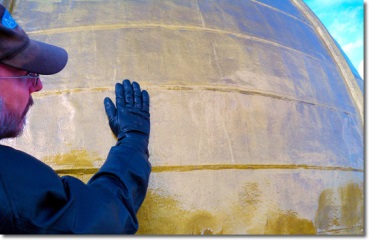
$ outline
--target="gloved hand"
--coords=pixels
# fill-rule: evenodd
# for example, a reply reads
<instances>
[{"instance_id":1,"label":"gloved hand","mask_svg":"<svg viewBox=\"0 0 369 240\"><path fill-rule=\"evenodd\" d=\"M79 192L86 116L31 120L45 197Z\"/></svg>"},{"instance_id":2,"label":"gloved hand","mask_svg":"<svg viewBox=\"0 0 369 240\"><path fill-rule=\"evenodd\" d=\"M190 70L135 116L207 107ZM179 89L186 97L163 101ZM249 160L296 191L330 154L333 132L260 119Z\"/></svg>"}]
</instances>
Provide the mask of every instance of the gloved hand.
<instances>
[{"instance_id":1,"label":"gloved hand","mask_svg":"<svg viewBox=\"0 0 369 240\"><path fill-rule=\"evenodd\" d=\"M129 80L124 80L122 84L118 83L115 85L116 101L116 108L110 97L105 97L104 102L105 110L108 117L110 128L118 139L118 145L121 140L127 137L142 137L147 138L147 143L149 138L150 128L149 97L148 91L141 91L139 83L134 82L131 84Z\"/></svg>"}]
</instances>

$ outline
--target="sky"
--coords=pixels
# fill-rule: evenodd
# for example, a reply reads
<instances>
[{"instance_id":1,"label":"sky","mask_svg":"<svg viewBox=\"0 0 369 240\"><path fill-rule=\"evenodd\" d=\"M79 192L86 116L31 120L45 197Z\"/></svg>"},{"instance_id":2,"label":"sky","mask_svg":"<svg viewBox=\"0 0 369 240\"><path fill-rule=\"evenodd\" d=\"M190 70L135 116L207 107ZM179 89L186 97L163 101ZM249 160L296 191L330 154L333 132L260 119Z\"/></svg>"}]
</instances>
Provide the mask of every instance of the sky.
<instances>
[{"instance_id":1,"label":"sky","mask_svg":"<svg viewBox=\"0 0 369 240\"><path fill-rule=\"evenodd\" d=\"M364 72L363 74L364 66L364 0L303 0L320 20L330 33L333 38L338 42L360 75L364 80Z\"/></svg>"}]
</instances>

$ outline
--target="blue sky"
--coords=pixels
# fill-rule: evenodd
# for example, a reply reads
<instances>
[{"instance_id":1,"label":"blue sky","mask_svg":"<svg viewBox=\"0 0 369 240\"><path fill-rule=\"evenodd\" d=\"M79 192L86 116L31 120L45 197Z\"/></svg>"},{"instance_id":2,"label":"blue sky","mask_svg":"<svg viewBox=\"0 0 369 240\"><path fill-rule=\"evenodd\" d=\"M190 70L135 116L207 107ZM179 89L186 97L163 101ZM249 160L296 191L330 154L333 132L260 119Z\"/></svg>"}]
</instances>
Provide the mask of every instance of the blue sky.
<instances>
[{"instance_id":1,"label":"blue sky","mask_svg":"<svg viewBox=\"0 0 369 240\"><path fill-rule=\"evenodd\" d=\"M317 16L329 31L333 38L337 41L359 73L363 79L364 78L363 74L364 48L364 0L303 0Z\"/></svg>"}]
</instances>

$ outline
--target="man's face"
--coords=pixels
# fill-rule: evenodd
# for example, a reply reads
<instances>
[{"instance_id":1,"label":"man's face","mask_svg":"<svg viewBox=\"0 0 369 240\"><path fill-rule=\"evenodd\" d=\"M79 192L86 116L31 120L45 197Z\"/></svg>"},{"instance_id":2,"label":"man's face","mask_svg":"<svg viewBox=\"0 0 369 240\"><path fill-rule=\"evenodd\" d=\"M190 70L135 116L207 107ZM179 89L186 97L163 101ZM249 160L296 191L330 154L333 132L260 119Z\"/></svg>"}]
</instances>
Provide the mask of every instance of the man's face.
<instances>
[{"instance_id":1,"label":"man's face","mask_svg":"<svg viewBox=\"0 0 369 240\"><path fill-rule=\"evenodd\" d=\"M32 81L28 79L16 78L3 78L6 77L12 77L23 76L27 74L26 71L11 67L0 63L0 77L2 77L0 80L0 139L7 138L16 137L20 135L23 129L25 122L26 115L30 107L33 103L31 95L34 92L42 90L42 84L39 79L37 86L33 86Z\"/></svg>"}]
</instances>

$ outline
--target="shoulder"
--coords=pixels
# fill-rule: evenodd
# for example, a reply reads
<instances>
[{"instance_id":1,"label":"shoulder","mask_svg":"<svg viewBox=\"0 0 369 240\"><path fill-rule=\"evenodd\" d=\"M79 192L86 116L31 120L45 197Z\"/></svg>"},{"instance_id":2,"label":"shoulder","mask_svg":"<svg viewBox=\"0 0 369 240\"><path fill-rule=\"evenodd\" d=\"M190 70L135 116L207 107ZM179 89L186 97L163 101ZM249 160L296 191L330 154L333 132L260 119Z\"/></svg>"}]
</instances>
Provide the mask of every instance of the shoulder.
<instances>
[{"instance_id":1,"label":"shoulder","mask_svg":"<svg viewBox=\"0 0 369 240\"><path fill-rule=\"evenodd\" d=\"M10 159L22 157L20 158L35 158L30 155L26 153L19 150L17 150L11 147L3 145L0 145L0 160L2 161L6 161L6 159L10 160Z\"/></svg>"},{"instance_id":2,"label":"shoulder","mask_svg":"<svg viewBox=\"0 0 369 240\"><path fill-rule=\"evenodd\" d=\"M26 168L31 168L26 170L28 171L28 172L34 168L35 167L39 168L39 167L47 169L52 171L52 169L48 166L39 160L32 156L22 151L14 149L14 148L2 145L0 145L0 171L5 170L9 170L9 168L13 168L13 167L19 170Z\"/></svg>"},{"instance_id":3,"label":"shoulder","mask_svg":"<svg viewBox=\"0 0 369 240\"><path fill-rule=\"evenodd\" d=\"M9 192L27 192L26 189L29 188L33 189L35 194L39 189L50 185L53 186L58 185L58 188L62 184L59 177L52 168L47 165L41 161L30 155L26 153L7 146L0 145L0 180L4 188L7 188Z\"/></svg>"},{"instance_id":4,"label":"shoulder","mask_svg":"<svg viewBox=\"0 0 369 240\"><path fill-rule=\"evenodd\" d=\"M0 145L0 213L7 212L9 217L5 217L2 221L0 215L0 230L2 230L1 225L1 221L5 222L13 226L21 226L25 229L32 226L37 223L44 223L40 220L48 214L51 208L65 201L66 197L61 179L50 167L34 157L26 153L10 147Z\"/></svg>"}]
</instances>

